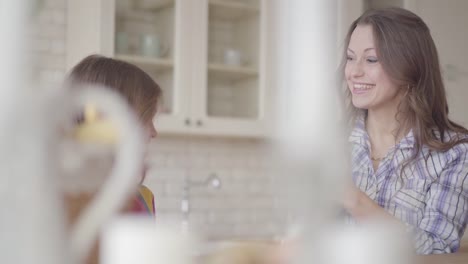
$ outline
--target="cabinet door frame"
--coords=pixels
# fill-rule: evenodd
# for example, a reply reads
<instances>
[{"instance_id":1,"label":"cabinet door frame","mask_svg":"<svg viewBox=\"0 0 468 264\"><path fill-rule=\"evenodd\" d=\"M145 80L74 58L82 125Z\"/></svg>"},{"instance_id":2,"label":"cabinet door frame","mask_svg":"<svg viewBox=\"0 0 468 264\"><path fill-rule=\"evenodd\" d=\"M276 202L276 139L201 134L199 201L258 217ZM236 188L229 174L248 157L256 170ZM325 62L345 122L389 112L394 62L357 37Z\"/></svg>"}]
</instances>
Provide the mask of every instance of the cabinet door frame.
<instances>
[{"instance_id":1,"label":"cabinet door frame","mask_svg":"<svg viewBox=\"0 0 468 264\"><path fill-rule=\"evenodd\" d=\"M259 45L258 86L258 118L249 120L241 118L217 117L209 116L207 112L208 76L208 56L209 4L209 0L192 0L197 3L194 7L197 13L197 19L194 23L196 27L197 36L194 40L197 50L194 54L193 82L191 111L195 120L198 125L192 131L193 134L232 136L253 137L261 137L266 135L266 121L268 117L267 108L268 97L267 84L268 68L269 64L267 60L268 36L268 1L263 0L259 0L259 14L260 32Z\"/></svg>"},{"instance_id":2,"label":"cabinet door frame","mask_svg":"<svg viewBox=\"0 0 468 264\"><path fill-rule=\"evenodd\" d=\"M65 60L66 70L67 72L75 65L85 57L91 54L101 54L105 56L112 56L113 52L113 33L115 29L113 17L115 13L115 0L67 0L67 10L73 10L73 12L68 12L67 16L66 39L66 46L67 50Z\"/></svg>"},{"instance_id":3,"label":"cabinet door frame","mask_svg":"<svg viewBox=\"0 0 468 264\"><path fill-rule=\"evenodd\" d=\"M191 89L192 83L191 79L186 77L191 75L192 55L190 48L190 43L192 42L191 29L183 25L190 25L193 21L193 13L191 1L181 0L174 0L175 9L174 20L174 31L175 40L174 52L173 93L173 112L169 114L162 113L156 115L154 121L157 131L162 134L187 134L193 124L193 122L189 116L190 106Z\"/></svg>"},{"instance_id":4,"label":"cabinet door frame","mask_svg":"<svg viewBox=\"0 0 468 264\"><path fill-rule=\"evenodd\" d=\"M85 57L91 54L98 54L114 58L115 13L116 15L116 0L67 0L67 9L74 12L68 12L67 18L66 39L67 46L66 63L66 71L68 72L75 65ZM174 112L169 114L162 113L158 113L153 120L158 131L163 134L168 134L187 133L188 127L186 120L189 114L189 108L190 88L191 82L189 79L181 77L191 73L191 60L190 51L187 51L187 44L190 40L190 29L183 26L191 23L192 15L191 6L187 3L191 1L178 0L174 0L174 4L175 12L174 16L175 44L174 49L173 88L173 106Z\"/></svg>"},{"instance_id":5,"label":"cabinet door frame","mask_svg":"<svg viewBox=\"0 0 468 264\"><path fill-rule=\"evenodd\" d=\"M268 75L269 69L267 44L268 20L267 4L268 0L260 0L260 27L259 52L259 91L258 100L259 114L258 119L224 118L210 117L207 113L207 84L208 14L209 0L174 0L175 11L174 24L175 36L173 79L173 112L167 114L159 112L153 120L159 133L171 135L176 134L245 137L261 137L265 135L266 129L268 94ZM85 57L91 54L98 54L114 58L114 47L116 0L67 0L67 8L74 11L68 13L66 35L67 42L66 69L68 71Z\"/></svg>"}]
</instances>

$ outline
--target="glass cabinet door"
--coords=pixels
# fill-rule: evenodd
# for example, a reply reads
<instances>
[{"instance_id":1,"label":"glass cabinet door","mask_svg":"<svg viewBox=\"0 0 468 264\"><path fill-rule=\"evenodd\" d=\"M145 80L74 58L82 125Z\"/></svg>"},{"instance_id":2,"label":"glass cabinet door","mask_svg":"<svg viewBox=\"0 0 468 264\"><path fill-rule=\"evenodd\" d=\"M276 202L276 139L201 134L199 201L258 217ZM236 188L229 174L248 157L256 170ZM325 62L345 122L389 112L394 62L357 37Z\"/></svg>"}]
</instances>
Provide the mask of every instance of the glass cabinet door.
<instances>
[{"instance_id":1,"label":"glass cabinet door","mask_svg":"<svg viewBox=\"0 0 468 264\"><path fill-rule=\"evenodd\" d=\"M138 65L153 77L163 89L163 102L156 122L160 132L175 132L214 135L259 135L258 127L262 125L264 96L264 46L265 24L262 7L264 4L263 0L116 0L113 56Z\"/></svg>"},{"instance_id":2,"label":"glass cabinet door","mask_svg":"<svg viewBox=\"0 0 468 264\"><path fill-rule=\"evenodd\" d=\"M205 109L208 118L228 118L254 120L259 118L260 112L259 66L260 62L260 8L258 0L208 0L207 51L207 65Z\"/></svg>"},{"instance_id":3,"label":"glass cabinet door","mask_svg":"<svg viewBox=\"0 0 468 264\"><path fill-rule=\"evenodd\" d=\"M191 6L192 1L180 0L116 0L114 28L114 57L121 59L137 65L147 72L159 84L163 91L163 97L159 105L159 111L154 120L160 134L187 133L190 125L189 115L191 82L192 67L191 58L192 51L188 48L192 39L192 20L193 12Z\"/></svg>"},{"instance_id":4,"label":"glass cabinet door","mask_svg":"<svg viewBox=\"0 0 468 264\"><path fill-rule=\"evenodd\" d=\"M255 137L263 136L267 118L268 93L270 69L269 58L269 26L271 18L269 0L83 0L78 1L68 0L68 7L74 10L74 15L67 19L67 44L67 51L66 64L68 70L86 55L97 53L123 60L141 67L159 84L163 91L163 96L159 111L155 118L156 126L161 133L189 134L198 135Z\"/></svg>"},{"instance_id":5,"label":"glass cabinet door","mask_svg":"<svg viewBox=\"0 0 468 264\"><path fill-rule=\"evenodd\" d=\"M116 0L114 43L114 57L137 65L147 72L160 86L163 90L163 99L160 107L159 112L163 114L172 114L176 112L176 98L174 81L175 73L174 61L175 55L175 35L176 1L172 0Z\"/></svg>"}]
</instances>

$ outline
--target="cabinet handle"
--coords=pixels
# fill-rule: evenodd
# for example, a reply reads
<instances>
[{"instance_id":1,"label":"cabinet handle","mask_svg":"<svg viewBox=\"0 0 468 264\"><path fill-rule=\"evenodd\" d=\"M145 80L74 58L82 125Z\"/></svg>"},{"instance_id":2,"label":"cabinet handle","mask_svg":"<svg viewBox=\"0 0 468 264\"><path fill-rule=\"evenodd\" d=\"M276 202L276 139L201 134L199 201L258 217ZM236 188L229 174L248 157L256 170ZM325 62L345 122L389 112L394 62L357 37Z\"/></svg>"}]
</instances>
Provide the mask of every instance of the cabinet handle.
<instances>
[{"instance_id":1,"label":"cabinet handle","mask_svg":"<svg viewBox=\"0 0 468 264\"><path fill-rule=\"evenodd\" d=\"M203 124L204 123L200 120L197 120L196 125L198 126L202 126Z\"/></svg>"},{"instance_id":2,"label":"cabinet handle","mask_svg":"<svg viewBox=\"0 0 468 264\"><path fill-rule=\"evenodd\" d=\"M186 126L190 126L191 124L191 120L188 118L185 119L185 124Z\"/></svg>"}]
</instances>

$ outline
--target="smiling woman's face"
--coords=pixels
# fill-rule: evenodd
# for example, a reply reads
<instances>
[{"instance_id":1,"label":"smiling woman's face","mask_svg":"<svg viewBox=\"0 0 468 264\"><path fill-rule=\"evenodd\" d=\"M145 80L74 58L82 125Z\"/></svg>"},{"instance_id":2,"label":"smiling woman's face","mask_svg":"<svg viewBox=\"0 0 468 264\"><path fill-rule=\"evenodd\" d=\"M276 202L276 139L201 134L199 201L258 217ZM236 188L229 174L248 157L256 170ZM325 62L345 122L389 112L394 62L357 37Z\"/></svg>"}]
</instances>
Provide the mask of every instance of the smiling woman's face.
<instances>
[{"instance_id":1,"label":"smiling woman's face","mask_svg":"<svg viewBox=\"0 0 468 264\"><path fill-rule=\"evenodd\" d=\"M352 33L347 51L347 60L345 68L345 76L348 87L351 92L353 105L357 108L371 110L376 110L383 107L393 106L396 107L400 100L398 95L400 90L398 86L387 74L384 70L377 56L377 52L373 33L372 26L368 25L358 25Z\"/></svg>"}]
</instances>

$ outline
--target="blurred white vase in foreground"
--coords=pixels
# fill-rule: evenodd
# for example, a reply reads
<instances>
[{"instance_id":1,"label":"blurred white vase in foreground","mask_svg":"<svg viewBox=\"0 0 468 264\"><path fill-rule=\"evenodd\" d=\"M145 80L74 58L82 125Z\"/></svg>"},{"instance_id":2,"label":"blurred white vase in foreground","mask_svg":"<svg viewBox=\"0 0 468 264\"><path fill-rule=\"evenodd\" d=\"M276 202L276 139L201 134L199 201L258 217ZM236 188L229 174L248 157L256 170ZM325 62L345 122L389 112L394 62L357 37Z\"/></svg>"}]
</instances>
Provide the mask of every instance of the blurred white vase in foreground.
<instances>
[{"instance_id":1,"label":"blurred white vase in foreground","mask_svg":"<svg viewBox=\"0 0 468 264\"><path fill-rule=\"evenodd\" d=\"M338 226L333 230L331 230L329 235L324 237L322 248L323 252L328 252L324 256L323 263L334 264L373 264L377 263L382 264L406 264L415 263L412 261L413 247L409 235L405 233L401 226L375 219L373 222L369 222L359 226Z\"/></svg>"},{"instance_id":2,"label":"blurred white vase in foreground","mask_svg":"<svg viewBox=\"0 0 468 264\"><path fill-rule=\"evenodd\" d=\"M345 180L349 176L348 161L345 150L345 137L339 123L338 91L336 78L336 1L311 1L305 0L287 1L275 0L275 27L279 29L274 34L275 52L276 100L275 108L278 119L276 126L277 136L275 143L279 158L278 191L283 202L283 210L278 211L279 215L290 215L290 224L296 227L303 232L311 232L311 235L322 229L331 219L336 212L337 202L341 195Z\"/></svg>"},{"instance_id":3,"label":"blurred white vase in foreground","mask_svg":"<svg viewBox=\"0 0 468 264\"><path fill-rule=\"evenodd\" d=\"M1 122L0 153L0 187L0 202L3 208L0 218L1 237L0 246L2 263L10 263L27 264L31 263L46 264L82 263L94 242L103 223L119 211L130 195L136 190L141 172L143 156L143 134L138 122L123 99L112 92L101 89L94 88L82 90L76 93L66 92L50 97L22 98L23 104L13 104L8 117ZM75 129L74 118L89 103L96 105L99 112L114 124L113 128L119 136L114 145L100 145L95 142L84 142L82 138L75 138L71 132ZM82 213L70 230L66 230L66 211L63 203L65 192L96 192L94 201ZM90 156L113 161L105 170L99 171L90 170L87 165ZM82 184L88 180L85 175L95 175L95 182L104 184Z\"/></svg>"},{"instance_id":4,"label":"blurred white vase in foreground","mask_svg":"<svg viewBox=\"0 0 468 264\"><path fill-rule=\"evenodd\" d=\"M406 263L404 262L392 262L391 254L403 261L408 256L401 247L400 238L389 239L387 226L365 226L355 229L342 226L337 227L338 220L337 216L340 211L344 188L351 183L350 159L347 148L347 138L342 121L340 97L337 76L337 56L342 53L337 50L337 23L338 6L337 0L303 0L287 1L275 0L275 22L278 31L274 33L275 55L276 96L275 110L278 117L277 128L276 148L279 158L276 163L278 187L275 191L279 196L278 217L287 216L286 225L290 230L294 227L293 234L289 231L290 238L285 238L298 246L293 263L331 263L335 264L356 263L368 264L373 263Z\"/></svg>"},{"instance_id":5,"label":"blurred white vase in foreground","mask_svg":"<svg viewBox=\"0 0 468 264\"><path fill-rule=\"evenodd\" d=\"M182 232L176 227L171 227L167 225L157 224L152 217L138 216L126 216L115 220L104 230L103 235L101 254L101 258L102 264L131 264L135 263L144 264L164 263L179 264L189 264L193 262L194 244L188 233Z\"/></svg>"},{"instance_id":6,"label":"blurred white vase in foreground","mask_svg":"<svg viewBox=\"0 0 468 264\"><path fill-rule=\"evenodd\" d=\"M20 264L48 264L81 263L94 242L102 223L119 210L128 197L137 188L143 157L143 135L138 121L131 113L125 101L118 95L98 88L84 89L75 93L66 91L58 94L48 95L39 89L38 81L31 82L32 63L28 55L30 51L27 30L35 11L31 4L40 2L25 0L0 0L0 35L3 39L0 43L0 141L0 206L3 210L0 214L0 262ZM113 160L110 170L96 174L106 177L104 187L92 189L96 192L95 199L83 213L71 230L67 230L63 200L65 191L83 187L94 187L80 184L84 180L80 176L87 175L86 159L91 155L102 156L101 147L93 143L70 138L67 129L75 129L73 123L77 113L90 103L94 104L100 112L113 122L115 131L121 136L111 149Z\"/></svg>"}]
</instances>

